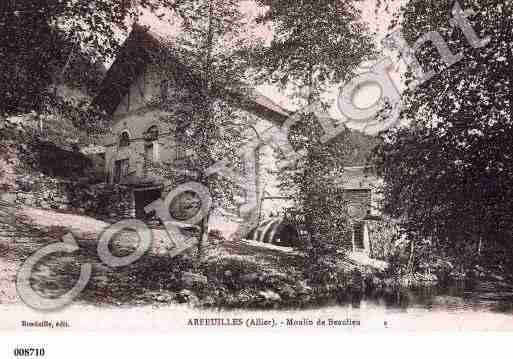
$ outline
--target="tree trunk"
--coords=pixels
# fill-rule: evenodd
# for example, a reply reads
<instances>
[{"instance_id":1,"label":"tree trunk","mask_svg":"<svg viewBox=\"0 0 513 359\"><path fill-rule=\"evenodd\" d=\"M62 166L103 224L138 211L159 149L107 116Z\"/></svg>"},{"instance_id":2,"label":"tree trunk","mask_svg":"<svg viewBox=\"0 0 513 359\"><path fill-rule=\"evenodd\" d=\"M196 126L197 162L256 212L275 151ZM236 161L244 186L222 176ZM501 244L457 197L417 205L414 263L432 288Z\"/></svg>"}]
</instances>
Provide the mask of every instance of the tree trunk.
<instances>
[{"instance_id":1,"label":"tree trunk","mask_svg":"<svg viewBox=\"0 0 513 359\"><path fill-rule=\"evenodd\" d=\"M410 255L408 263L408 269L407 267L408 274L412 274L413 272L414 253L415 247L415 243L416 242L412 241L411 246Z\"/></svg>"},{"instance_id":2,"label":"tree trunk","mask_svg":"<svg viewBox=\"0 0 513 359\"><path fill-rule=\"evenodd\" d=\"M204 80L208 95L210 95L211 76L212 66L212 56L214 36L213 21L213 1L210 1L209 6L208 32L207 34L205 50L204 76Z\"/></svg>"},{"instance_id":3,"label":"tree trunk","mask_svg":"<svg viewBox=\"0 0 513 359\"><path fill-rule=\"evenodd\" d=\"M211 213L210 210L207 215L203 218L200 224L200 231L198 241L198 250L197 254L199 260L202 258L204 248L204 244L208 242L209 230L209 225Z\"/></svg>"},{"instance_id":4,"label":"tree trunk","mask_svg":"<svg viewBox=\"0 0 513 359\"><path fill-rule=\"evenodd\" d=\"M207 98L207 110L206 108L207 123L213 118L212 109L212 101L210 100L211 92L211 72L212 60L213 38L214 31L213 26L213 5L211 0L209 7L208 32L207 34L205 52L203 81ZM208 213L202 220L200 226L200 232L198 242L198 259L202 258L204 243L208 240L209 226L209 221L211 213L211 209ZM208 185L209 180L206 178L202 182ZM208 148L204 149L209 153L208 152Z\"/></svg>"},{"instance_id":5,"label":"tree trunk","mask_svg":"<svg viewBox=\"0 0 513 359\"><path fill-rule=\"evenodd\" d=\"M503 41L507 44L509 44L509 48L507 50L508 63L509 91L509 97L508 95L510 109L509 109L510 121L513 121L513 46L511 46L513 39L512 40L513 32L513 6L510 1L508 4L507 1L504 5L504 9L505 13L503 17L502 29L507 29L507 35L503 36Z\"/></svg>"}]
</instances>

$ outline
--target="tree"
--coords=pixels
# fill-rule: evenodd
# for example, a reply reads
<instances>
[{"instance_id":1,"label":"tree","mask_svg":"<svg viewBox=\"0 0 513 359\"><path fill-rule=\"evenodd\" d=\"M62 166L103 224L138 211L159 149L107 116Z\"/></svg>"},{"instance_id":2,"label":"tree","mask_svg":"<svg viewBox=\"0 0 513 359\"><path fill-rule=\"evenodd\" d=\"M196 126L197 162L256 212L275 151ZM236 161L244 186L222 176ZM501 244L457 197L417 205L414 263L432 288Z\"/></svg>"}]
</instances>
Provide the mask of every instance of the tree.
<instances>
[{"instance_id":1,"label":"tree","mask_svg":"<svg viewBox=\"0 0 513 359\"><path fill-rule=\"evenodd\" d=\"M411 239L419 243L428 240L429 247L443 253L462 255L461 248L471 246L473 255L480 253L485 244L490 248L502 248L511 253L511 246L513 203L512 198L513 153L509 144L513 141L512 74L513 61L511 42L512 30L511 21L512 5L501 1L468 0L458 2L463 9L471 9L476 13L470 20L480 40L490 35L490 41L484 46L472 47L459 26L450 26L455 0L412 0L402 9L403 37L411 44L428 31L439 31L454 54L461 52L463 56L459 62L447 68L431 45L424 46L415 53L426 73L428 67L434 68L437 74L422 85L404 92L402 118L410 125L384 133L384 141L378 152L378 163L385 181L385 209L389 214L402 219ZM406 75L407 84L416 79L414 73L410 70ZM509 254L503 257L509 261Z\"/></svg>"},{"instance_id":2,"label":"tree","mask_svg":"<svg viewBox=\"0 0 513 359\"><path fill-rule=\"evenodd\" d=\"M365 25L360 18L360 12L355 5L356 1L323 0L314 2L286 0L275 1L259 0L258 3L269 8L267 12L258 21L272 23L275 36L269 46L264 45L256 49L255 67L260 70L261 79L284 87L290 85L293 89L293 96L307 102L318 101L329 87L349 80L362 60L373 55L373 43Z\"/></svg>"},{"instance_id":3,"label":"tree","mask_svg":"<svg viewBox=\"0 0 513 359\"><path fill-rule=\"evenodd\" d=\"M192 174L189 179L201 184L207 188L213 201L212 207L201 221L199 239L199 255L208 237L210 217L216 207L234 204L234 183L221 175L211 173L211 166L223 160L237 173L244 167L237 153L248 131L247 124L234 105L243 98L247 88L243 81L247 70L248 64L241 55L248 39L244 35L242 30L246 24L241 13L239 2L234 0L192 0L181 4L175 9L181 23L181 31L171 52L169 48L157 53L155 63L159 63L166 78L183 79L185 88L194 84L194 88L181 96L182 105L178 109L175 105L176 98L170 99L163 105L171 112L181 111L185 120L181 127L183 145L189 149L190 155L183 159L181 167L177 169L170 166L163 171L165 176L172 178L185 169ZM175 57L187 66L186 75L176 73ZM169 121L177 120L174 116Z\"/></svg>"},{"instance_id":4,"label":"tree","mask_svg":"<svg viewBox=\"0 0 513 359\"><path fill-rule=\"evenodd\" d=\"M0 3L0 31L2 35L0 42L0 80L3 85L0 91L1 98L0 109L1 113L14 113L45 110L45 105L54 100L53 92L49 87L56 82L62 81L70 70L70 63L76 57L86 56L99 63L109 58L117 51L119 44L118 31L126 31L131 19L136 19L142 7L155 11L165 8L171 9L184 1L148 0L135 1L117 0L59 0L25 1L7 0Z\"/></svg>"},{"instance_id":5,"label":"tree","mask_svg":"<svg viewBox=\"0 0 513 359\"><path fill-rule=\"evenodd\" d=\"M254 66L258 69L261 81L270 82L292 90L292 95L301 105L311 105L317 102L322 102L322 96L331 86L339 84L350 79L360 62L373 55L373 44L354 1L323 0L314 2L285 0L275 1L259 0L258 3L268 7L268 11L261 17L259 21L271 23L274 30L274 37L269 46L263 45L255 49ZM345 201L334 190L334 181L343 171L350 149L346 141L350 131L346 131L327 144L322 141L323 129L319 124L317 115L311 113L302 117L300 121L292 127L289 137L293 146L298 150L305 150L306 156L280 173L283 190L289 190L311 234L319 239L313 251L322 247L332 253L349 232ZM327 121L332 121L331 117L323 119Z\"/></svg>"}]
</instances>

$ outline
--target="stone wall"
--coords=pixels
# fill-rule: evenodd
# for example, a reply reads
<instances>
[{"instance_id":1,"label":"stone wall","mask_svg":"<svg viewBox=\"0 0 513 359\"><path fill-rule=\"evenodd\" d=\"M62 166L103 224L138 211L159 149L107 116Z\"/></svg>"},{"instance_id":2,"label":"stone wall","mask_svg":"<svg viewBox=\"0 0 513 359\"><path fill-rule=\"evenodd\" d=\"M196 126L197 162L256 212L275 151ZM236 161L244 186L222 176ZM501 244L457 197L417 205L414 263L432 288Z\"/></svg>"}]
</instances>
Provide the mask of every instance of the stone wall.
<instances>
[{"instance_id":1,"label":"stone wall","mask_svg":"<svg viewBox=\"0 0 513 359\"><path fill-rule=\"evenodd\" d=\"M386 260L390 258L394 250L394 244L400 237L400 229L398 225L387 219L381 220L372 220L366 221L370 245L370 257L375 259Z\"/></svg>"},{"instance_id":2,"label":"stone wall","mask_svg":"<svg viewBox=\"0 0 513 359\"><path fill-rule=\"evenodd\" d=\"M0 197L4 200L18 204L49 210L54 210L85 214L90 216L108 220L116 220L132 216L134 211L131 189L124 186L107 185L103 183L104 175L98 172L98 165L88 157L77 150L56 145L38 137L24 123L25 118L20 116L15 118L2 118L0 124Z\"/></svg>"},{"instance_id":3,"label":"stone wall","mask_svg":"<svg viewBox=\"0 0 513 359\"><path fill-rule=\"evenodd\" d=\"M135 215L135 209L132 190L128 187L119 185L105 184L105 183L93 185L72 183L68 183L66 186L67 197L69 201L69 207L72 211L76 211L82 214L108 221L115 221L127 218L133 218Z\"/></svg>"},{"instance_id":4,"label":"stone wall","mask_svg":"<svg viewBox=\"0 0 513 359\"><path fill-rule=\"evenodd\" d=\"M4 194L4 198L14 203L49 210L55 210L80 214L84 214L93 217L109 221L115 221L134 216L135 211L132 194L132 190L128 187L118 185L100 184L92 184L58 180L50 177L40 176L39 178L35 176L26 176L17 179L18 185L18 191L10 191Z\"/></svg>"},{"instance_id":5,"label":"stone wall","mask_svg":"<svg viewBox=\"0 0 513 359\"><path fill-rule=\"evenodd\" d=\"M48 177L41 176L39 179L34 176L27 176L17 180L19 183L17 191L7 191L2 195L3 199L22 205L49 210L55 210L80 214L84 214L92 217L109 221L115 221L127 218L132 218L135 214L135 209L133 199L132 190L128 187L119 185L99 184L92 185L87 183L71 182L67 182Z\"/></svg>"},{"instance_id":6,"label":"stone wall","mask_svg":"<svg viewBox=\"0 0 513 359\"><path fill-rule=\"evenodd\" d=\"M16 180L17 191L11 191L12 198L16 204L21 204L33 207L50 210L50 209L57 210L66 211L70 209L68 196L67 195L66 189L62 182L56 179L39 174L34 175L19 176Z\"/></svg>"}]
</instances>

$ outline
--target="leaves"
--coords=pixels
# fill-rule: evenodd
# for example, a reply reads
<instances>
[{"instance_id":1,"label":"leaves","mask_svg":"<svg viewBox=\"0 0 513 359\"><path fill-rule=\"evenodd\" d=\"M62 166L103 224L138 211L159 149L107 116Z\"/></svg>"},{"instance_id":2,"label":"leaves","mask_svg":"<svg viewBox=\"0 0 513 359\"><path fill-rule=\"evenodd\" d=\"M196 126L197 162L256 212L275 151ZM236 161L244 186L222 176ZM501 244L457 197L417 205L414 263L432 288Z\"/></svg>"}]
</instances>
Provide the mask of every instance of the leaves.
<instances>
[{"instance_id":1,"label":"leaves","mask_svg":"<svg viewBox=\"0 0 513 359\"><path fill-rule=\"evenodd\" d=\"M343 81L349 79L353 72L360 62L373 55L373 44L366 26L360 19L360 12L352 1L325 0L313 2L305 1L283 0L278 1L258 0L259 5L267 6L268 10L259 20L265 23L271 23L275 32L274 38L269 46L263 45L257 46L254 50L254 66L260 70L259 77L262 82L269 82L278 84L283 87L287 85L308 91L304 99L315 100L320 99L320 95L331 85L338 84Z\"/></svg>"},{"instance_id":2,"label":"leaves","mask_svg":"<svg viewBox=\"0 0 513 359\"><path fill-rule=\"evenodd\" d=\"M437 70L437 75L413 91L406 91L403 95L402 119L410 123L410 127L393 130L383 136L385 140L377 156L385 181L385 209L389 214L403 219L413 238L436 238L434 247L469 242L477 247L477 240L488 241L490 245L510 246L513 203L512 198L513 154L509 143L513 143L512 92L512 72L511 39L511 15L505 17L505 11L512 12L500 1L484 0L460 1L461 7L474 9L476 15L470 19L479 37L491 36L491 41L487 46L477 49L471 47L460 29L448 27L453 0L411 0L404 9L402 24L404 37L411 43L427 31L439 31L454 53L463 52L464 58L450 68L445 68L433 47L428 45L422 47L415 53L426 72L429 66ZM413 80L413 74L407 72L406 79Z\"/></svg>"},{"instance_id":3,"label":"leaves","mask_svg":"<svg viewBox=\"0 0 513 359\"><path fill-rule=\"evenodd\" d=\"M4 1L0 6L0 30L3 35L0 41L0 81L5 84L0 91L3 100L0 106L0 111L10 113L42 109L53 95L48 87L62 80L58 75L62 70L71 69L72 73L65 71L64 75L74 81L81 75L87 75L78 82L94 89L102 74L98 74L94 64L101 63L112 58L119 48L120 32L127 32L127 24L138 19L139 11L134 2L125 0L77 0L71 1L46 0L37 2L29 1ZM161 9L165 7L172 10L176 3L168 0L144 0L139 2L139 6L143 8ZM88 71L82 72L80 66L75 65L89 63ZM73 66L66 66L67 59L74 59Z\"/></svg>"},{"instance_id":4,"label":"leaves","mask_svg":"<svg viewBox=\"0 0 513 359\"><path fill-rule=\"evenodd\" d=\"M257 79L264 83L272 83L290 91L297 102L303 104L311 104L322 99L321 95L330 87L349 79L360 62L373 55L373 43L366 27L360 18L360 13L353 1L323 0L314 2L310 1L282 0L276 1L258 0L259 4L267 7L267 11L258 19L261 23L273 25L274 37L269 44L257 44L252 51L253 65L258 73ZM305 150L307 155L293 166L279 171L282 191L292 197L300 216L305 219L306 225L315 239L315 245L307 252L314 257L321 257L327 254L334 255L349 234L349 227L346 202L340 188L334 188L334 182L348 164L358 156L348 142L351 135L346 131L328 144L321 142L323 131L313 115L307 115L289 131L289 140L296 150Z\"/></svg>"}]
</instances>

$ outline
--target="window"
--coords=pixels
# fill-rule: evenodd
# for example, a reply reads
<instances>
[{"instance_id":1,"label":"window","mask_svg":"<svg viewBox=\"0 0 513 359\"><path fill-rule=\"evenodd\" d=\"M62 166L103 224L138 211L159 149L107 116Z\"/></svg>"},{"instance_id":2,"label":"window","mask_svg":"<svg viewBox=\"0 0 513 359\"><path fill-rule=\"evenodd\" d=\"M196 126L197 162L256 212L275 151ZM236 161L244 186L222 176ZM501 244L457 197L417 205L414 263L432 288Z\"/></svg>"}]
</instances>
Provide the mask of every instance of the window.
<instances>
[{"instance_id":1,"label":"window","mask_svg":"<svg viewBox=\"0 0 513 359\"><path fill-rule=\"evenodd\" d=\"M347 202L348 209L348 213L351 218L364 218L371 206L371 189L345 189L344 192L344 196Z\"/></svg>"},{"instance_id":2,"label":"window","mask_svg":"<svg viewBox=\"0 0 513 359\"><path fill-rule=\"evenodd\" d=\"M120 183L122 179L126 178L128 176L129 168L129 161L128 159L125 159L121 160L115 161L114 172L114 177L113 179L114 183Z\"/></svg>"},{"instance_id":3,"label":"window","mask_svg":"<svg viewBox=\"0 0 513 359\"><path fill-rule=\"evenodd\" d=\"M126 131L124 131L120 134L119 139L119 147L128 147L130 144L130 136L128 132Z\"/></svg>"},{"instance_id":4,"label":"window","mask_svg":"<svg viewBox=\"0 0 513 359\"><path fill-rule=\"evenodd\" d=\"M183 141L182 143L182 139L178 137L175 137L175 142L176 160L178 161L182 161L186 159L187 157L187 147Z\"/></svg>"},{"instance_id":5,"label":"window","mask_svg":"<svg viewBox=\"0 0 513 359\"><path fill-rule=\"evenodd\" d=\"M144 137L145 141L154 141L158 140L159 135L159 131L157 126L152 126L144 133Z\"/></svg>"},{"instance_id":6,"label":"window","mask_svg":"<svg viewBox=\"0 0 513 359\"><path fill-rule=\"evenodd\" d=\"M353 250L356 251L362 251L365 249L364 236L364 222L360 221L357 221L353 226L353 231L354 239Z\"/></svg>"},{"instance_id":7,"label":"window","mask_svg":"<svg viewBox=\"0 0 513 359\"><path fill-rule=\"evenodd\" d=\"M144 147L144 168L146 174L150 166L158 160L158 145L159 131L157 126L151 126L144 134L144 138L145 142Z\"/></svg>"},{"instance_id":8,"label":"window","mask_svg":"<svg viewBox=\"0 0 513 359\"><path fill-rule=\"evenodd\" d=\"M144 161L144 170L145 174L148 174L148 171L150 167L154 162L154 148L153 143L145 144Z\"/></svg>"},{"instance_id":9,"label":"window","mask_svg":"<svg viewBox=\"0 0 513 359\"><path fill-rule=\"evenodd\" d=\"M195 131L191 123L185 123L181 122L177 128L175 134L175 143L176 157L179 161L185 159L190 156L189 154L192 146L191 143L194 143L193 136L194 138Z\"/></svg>"}]
</instances>

